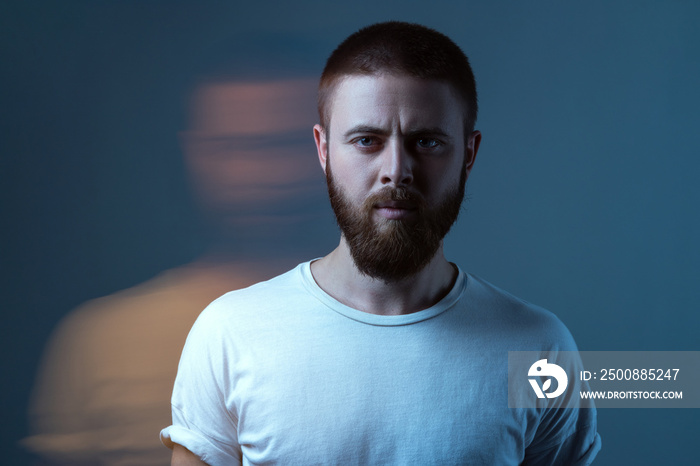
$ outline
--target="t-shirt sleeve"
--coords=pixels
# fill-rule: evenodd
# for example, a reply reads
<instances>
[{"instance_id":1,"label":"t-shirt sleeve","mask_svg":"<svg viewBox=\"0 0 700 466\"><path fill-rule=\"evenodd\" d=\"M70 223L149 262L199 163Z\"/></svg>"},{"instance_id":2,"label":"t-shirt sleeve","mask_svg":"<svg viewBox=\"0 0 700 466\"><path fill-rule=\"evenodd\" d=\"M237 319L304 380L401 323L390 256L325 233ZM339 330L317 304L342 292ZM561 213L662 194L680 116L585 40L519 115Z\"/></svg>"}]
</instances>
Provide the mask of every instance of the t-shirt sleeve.
<instances>
[{"instance_id":1,"label":"t-shirt sleeve","mask_svg":"<svg viewBox=\"0 0 700 466\"><path fill-rule=\"evenodd\" d=\"M162 430L160 434L162 443L172 449L176 443L188 449L203 461L212 466L241 464L241 453L237 438L237 418L230 402L232 382L227 371L233 355L229 353L228 343L224 336L225 332L212 305L200 315L190 332L181 357L172 397L172 425Z\"/></svg>"},{"instance_id":2,"label":"t-shirt sleeve","mask_svg":"<svg viewBox=\"0 0 700 466\"><path fill-rule=\"evenodd\" d=\"M597 413L593 400L581 400L575 395L581 388L572 380L568 391L563 395L548 401L549 407L541 407L539 423L532 442L526 449L523 465L567 465L582 466L591 464L601 448L602 442L597 430ZM555 319L543 328L548 328L548 335L541 335L542 340L549 339L552 343L548 355L557 363L566 369L567 374L577 374L583 368L576 344L571 334L561 321ZM580 382L586 386L587 382Z\"/></svg>"},{"instance_id":3,"label":"t-shirt sleeve","mask_svg":"<svg viewBox=\"0 0 700 466\"><path fill-rule=\"evenodd\" d=\"M558 411L566 411L576 419L575 427L571 434L555 443L539 442L531 444L526 450L523 465L559 465L584 466L592 463L601 448L601 438L597 432L595 408L569 408Z\"/></svg>"}]
</instances>

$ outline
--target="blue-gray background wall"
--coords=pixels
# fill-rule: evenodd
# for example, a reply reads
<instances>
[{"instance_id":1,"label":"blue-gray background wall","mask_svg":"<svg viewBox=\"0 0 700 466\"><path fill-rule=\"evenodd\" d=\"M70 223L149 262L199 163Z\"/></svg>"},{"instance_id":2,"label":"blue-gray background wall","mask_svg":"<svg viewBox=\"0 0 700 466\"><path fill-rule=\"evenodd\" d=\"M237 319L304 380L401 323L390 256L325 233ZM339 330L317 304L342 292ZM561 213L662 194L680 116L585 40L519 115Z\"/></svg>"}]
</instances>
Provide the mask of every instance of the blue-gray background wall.
<instances>
[{"instance_id":1,"label":"blue-gray background wall","mask_svg":"<svg viewBox=\"0 0 700 466\"><path fill-rule=\"evenodd\" d=\"M375 1L337 2L303 0L295 2L16 2L1 7L0 166L2 293L2 450L11 465L29 461L14 445L26 433L25 408L44 342L59 319L79 303L140 283L158 272L189 261L198 253L198 235L176 134L184 125L182 94L187 87L190 69L204 50L224 40L272 51L278 44L298 44L289 54L316 76L336 44L359 27L380 20L397 19L423 23L449 35L468 53L477 76L481 109L478 124L484 139L468 186L469 202L465 213L447 240L448 257L466 269L525 299L551 309L568 325L582 350L699 350L700 256L700 187L696 180L700 167L696 138L700 117L700 4L693 1L460 1ZM699 410L614 410L599 411L599 429L604 441L598 464L698 464ZM327 252L336 241L331 220L308 231L318 235L318 255Z\"/></svg>"}]
</instances>

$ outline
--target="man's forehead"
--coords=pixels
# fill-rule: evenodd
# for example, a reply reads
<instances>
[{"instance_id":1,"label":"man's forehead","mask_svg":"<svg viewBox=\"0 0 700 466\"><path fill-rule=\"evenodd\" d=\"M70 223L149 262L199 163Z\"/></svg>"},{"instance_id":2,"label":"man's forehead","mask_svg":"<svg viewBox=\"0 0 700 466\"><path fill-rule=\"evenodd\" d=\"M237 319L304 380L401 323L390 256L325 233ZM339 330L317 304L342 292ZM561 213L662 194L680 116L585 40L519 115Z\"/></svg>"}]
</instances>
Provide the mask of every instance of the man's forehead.
<instances>
[{"instance_id":1,"label":"man's forehead","mask_svg":"<svg viewBox=\"0 0 700 466\"><path fill-rule=\"evenodd\" d=\"M349 74L336 78L332 98L336 98L336 95L339 89L343 89L347 92L350 89L368 88L382 85L384 83L388 83L392 86L404 83L411 85L415 88L419 85L425 88L435 91L441 89L449 90L454 96L459 96L453 85L444 80L431 78L423 78L415 76L409 74L389 72L377 72L375 73L365 73Z\"/></svg>"},{"instance_id":2,"label":"man's forehead","mask_svg":"<svg viewBox=\"0 0 700 466\"><path fill-rule=\"evenodd\" d=\"M349 75L342 78L336 85L330 101L330 117L331 127L334 123L347 127L375 126L380 127L399 123L403 129L415 129L441 127L446 131L451 127L462 126L463 116L461 102L452 86L444 81L425 79L404 75L381 74L377 75Z\"/></svg>"}]
</instances>

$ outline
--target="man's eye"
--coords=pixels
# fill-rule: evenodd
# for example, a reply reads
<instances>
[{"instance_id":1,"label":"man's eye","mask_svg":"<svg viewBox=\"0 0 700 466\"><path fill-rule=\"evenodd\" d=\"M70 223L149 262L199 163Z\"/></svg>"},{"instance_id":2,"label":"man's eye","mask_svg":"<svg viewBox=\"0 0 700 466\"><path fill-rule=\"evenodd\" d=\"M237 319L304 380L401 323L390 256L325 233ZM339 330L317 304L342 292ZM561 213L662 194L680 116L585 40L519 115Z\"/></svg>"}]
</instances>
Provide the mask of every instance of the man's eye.
<instances>
[{"instance_id":1,"label":"man's eye","mask_svg":"<svg viewBox=\"0 0 700 466\"><path fill-rule=\"evenodd\" d=\"M358 139L357 140L357 144L361 146L367 147L372 145L374 143L374 139L371 137L363 137Z\"/></svg>"},{"instance_id":2,"label":"man's eye","mask_svg":"<svg viewBox=\"0 0 700 466\"><path fill-rule=\"evenodd\" d=\"M417 141L417 145L421 148L423 148L428 149L437 147L440 143L438 140L430 138L419 138Z\"/></svg>"}]
</instances>

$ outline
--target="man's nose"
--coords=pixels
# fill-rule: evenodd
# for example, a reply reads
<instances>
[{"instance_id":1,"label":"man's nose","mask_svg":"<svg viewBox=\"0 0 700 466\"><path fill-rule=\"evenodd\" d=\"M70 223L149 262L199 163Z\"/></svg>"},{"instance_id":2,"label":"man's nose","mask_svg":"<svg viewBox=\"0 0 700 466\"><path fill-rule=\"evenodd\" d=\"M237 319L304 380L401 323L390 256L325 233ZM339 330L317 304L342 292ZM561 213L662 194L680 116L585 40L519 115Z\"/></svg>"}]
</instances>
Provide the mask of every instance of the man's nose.
<instances>
[{"instance_id":1,"label":"man's nose","mask_svg":"<svg viewBox=\"0 0 700 466\"><path fill-rule=\"evenodd\" d=\"M413 182L413 158L400 141L392 141L387 147L382 155L381 182L384 185L404 186L409 185Z\"/></svg>"}]
</instances>

